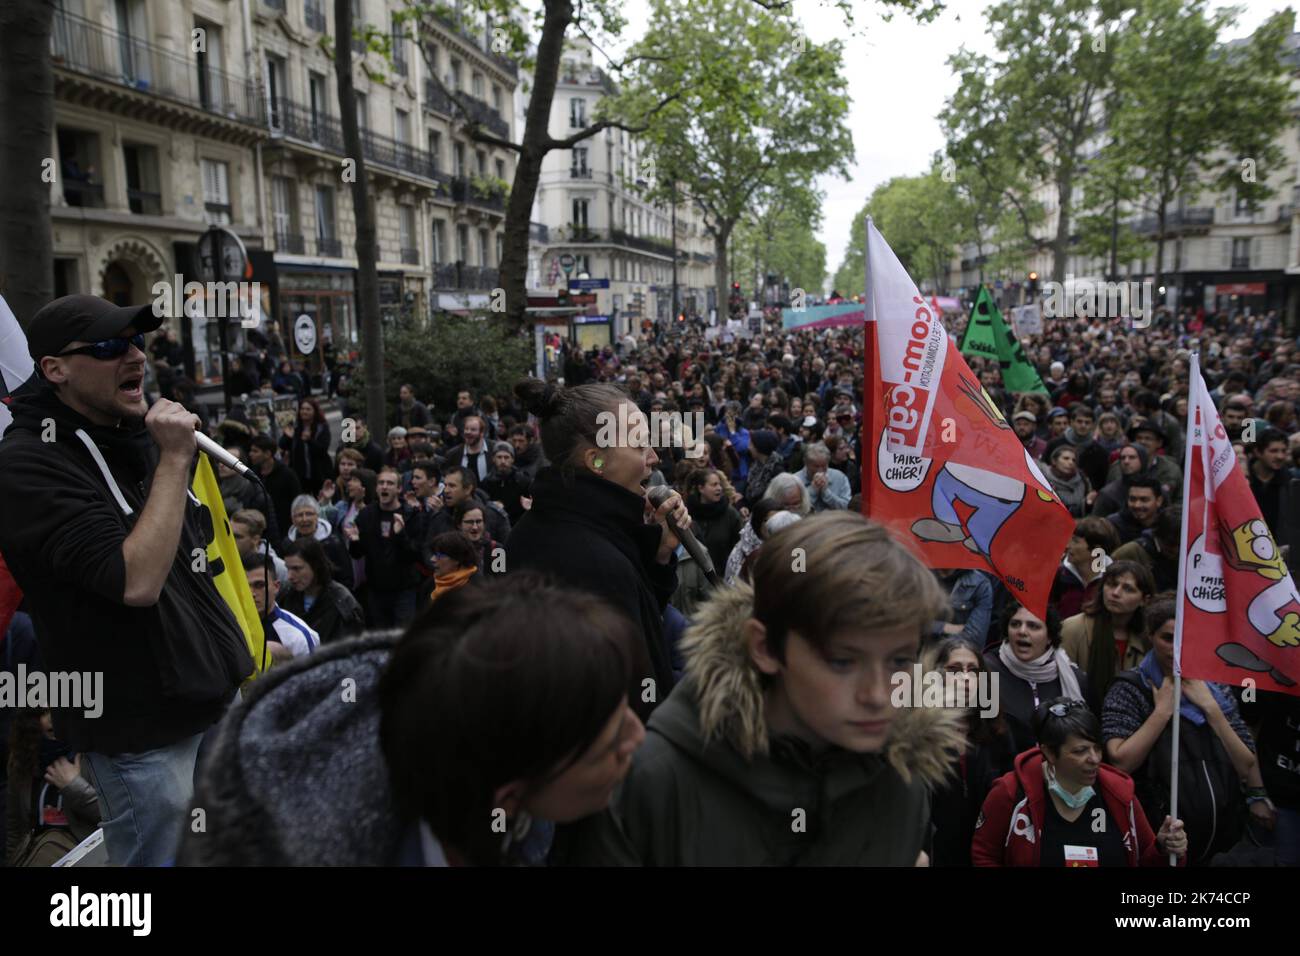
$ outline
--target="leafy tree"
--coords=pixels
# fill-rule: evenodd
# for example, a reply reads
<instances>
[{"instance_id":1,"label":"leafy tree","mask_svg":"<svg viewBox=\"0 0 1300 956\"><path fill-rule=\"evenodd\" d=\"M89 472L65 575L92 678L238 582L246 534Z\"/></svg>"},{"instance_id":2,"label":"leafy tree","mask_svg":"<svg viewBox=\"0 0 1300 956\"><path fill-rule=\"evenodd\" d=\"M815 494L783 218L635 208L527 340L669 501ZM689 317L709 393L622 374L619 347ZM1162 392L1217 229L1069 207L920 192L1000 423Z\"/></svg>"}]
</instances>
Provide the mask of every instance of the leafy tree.
<instances>
[{"instance_id":1,"label":"leafy tree","mask_svg":"<svg viewBox=\"0 0 1300 956\"><path fill-rule=\"evenodd\" d=\"M1169 211L1181 197L1192 201L1205 190L1230 191L1255 203L1274 193L1268 179L1283 176L1284 155L1275 140L1290 121L1289 69L1283 61L1285 40L1292 32L1294 16L1289 10L1272 16L1247 42L1224 46L1218 38L1237 21L1234 10L1207 11L1205 0L1142 0L1130 29L1118 40L1113 81L1122 92L1123 106L1114 116L1114 152L1117 160L1128 166L1140 207L1156 217L1154 285L1163 282L1163 250L1169 231Z\"/></svg>"},{"instance_id":2,"label":"leafy tree","mask_svg":"<svg viewBox=\"0 0 1300 956\"><path fill-rule=\"evenodd\" d=\"M1101 116L1098 100L1110 84L1116 38L1130 0L1004 0L989 7L985 14L997 53L993 58L963 49L948 59L960 79L958 91L948 102L940 118L948 131L949 153L959 165L973 165L1017 211L1028 246L1050 248L1053 254L1052 280L1063 283L1071 242L1071 228L1084 148L1098 134ZM1035 235L1033 189L1045 183L1054 193L1056 218L1054 235L1046 243Z\"/></svg>"},{"instance_id":3,"label":"leafy tree","mask_svg":"<svg viewBox=\"0 0 1300 956\"><path fill-rule=\"evenodd\" d=\"M719 303L726 302L729 289L727 251L733 231L744 216L753 213L763 190L786 195L825 171L846 174L853 147L847 121L848 101L839 42L819 46L806 39L787 8L758 13L750 0L654 0L647 36L633 48L638 67L634 81L606 108L608 113L645 126L651 164L641 173L651 184L646 194L654 200L667 201L673 192L699 204L715 246L715 281Z\"/></svg>"},{"instance_id":4,"label":"leafy tree","mask_svg":"<svg viewBox=\"0 0 1300 956\"><path fill-rule=\"evenodd\" d=\"M756 198L754 210L738 223L732 239L738 260L746 271L751 267L757 279L756 288L762 288L768 275L775 275L792 290L797 288L814 295L820 291L825 278L826 249L815 235L821 221L820 195L810 188L802 187L790 192L763 190Z\"/></svg>"}]
</instances>

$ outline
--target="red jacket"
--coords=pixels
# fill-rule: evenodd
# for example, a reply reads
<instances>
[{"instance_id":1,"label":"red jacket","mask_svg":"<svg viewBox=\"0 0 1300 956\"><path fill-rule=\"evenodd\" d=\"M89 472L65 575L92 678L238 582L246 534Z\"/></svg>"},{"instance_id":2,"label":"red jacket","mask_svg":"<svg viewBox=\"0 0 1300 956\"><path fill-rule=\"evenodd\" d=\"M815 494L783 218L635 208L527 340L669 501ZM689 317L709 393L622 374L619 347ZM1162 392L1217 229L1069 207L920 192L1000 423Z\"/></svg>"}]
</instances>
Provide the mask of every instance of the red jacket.
<instances>
[{"instance_id":1,"label":"red jacket","mask_svg":"<svg viewBox=\"0 0 1300 956\"><path fill-rule=\"evenodd\" d=\"M973 866L998 866L1036 867L1040 865L1041 839L1048 795L1042 769L1044 759L1041 750L1036 747L1017 756L1013 770L996 780L985 801L974 834L971 857ZM1132 779L1120 770L1103 763L1099 768L1096 786L1112 819L1128 823L1123 839L1131 866L1168 866L1168 855L1157 847L1155 836L1136 797Z\"/></svg>"}]
</instances>

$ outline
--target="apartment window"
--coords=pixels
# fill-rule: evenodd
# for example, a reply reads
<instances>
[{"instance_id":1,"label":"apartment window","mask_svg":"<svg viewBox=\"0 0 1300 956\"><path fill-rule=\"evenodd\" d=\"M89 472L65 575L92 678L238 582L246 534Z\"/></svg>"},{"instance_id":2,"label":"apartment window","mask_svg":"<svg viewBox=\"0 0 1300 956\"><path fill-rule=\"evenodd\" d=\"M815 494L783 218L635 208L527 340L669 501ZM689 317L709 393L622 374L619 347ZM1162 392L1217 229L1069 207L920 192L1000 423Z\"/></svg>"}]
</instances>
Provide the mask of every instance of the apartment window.
<instances>
[{"instance_id":1,"label":"apartment window","mask_svg":"<svg viewBox=\"0 0 1300 956\"><path fill-rule=\"evenodd\" d=\"M468 264L469 238L468 226L460 223L457 227L457 260L462 263Z\"/></svg>"},{"instance_id":2,"label":"apartment window","mask_svg":"<svg viewBox=\"0 0 1300 956\"><path fill-rule=\"evenodd\" d=\"M428 150L430 154L433 167L435 172L439 170L441 165L441 133L437 131L430 131L428 134Z\"/></svg>"},{"instance_id":3,"label":"apartment window","mask_svg":"<svg viewBox=\"0 0 1300 956\"><path fill-rule=\"evenodd\" d=\"M203 49L195 52L198 75L198 90L200 102L204 109L215 110L224 108L226 99L221 69L222 60L220 27L204 21L195 19L195 28L203 31Z\"/></svg>"},{"instance_id":4,"label":"apartment window","mask_svg":"<svg viewBox=\"0 0 1300 956\"><path fill-rule=\"evenodd\" d=\"M481 177L486 176L487 169L486 164L486 153L482 150L476 150L476 158L477 174Z\"/></svg>"},{"instance_id":5,"label":"apartment window","mask_svg":"<svg viewBox=\"0 0 1300 956\"><path fill-rule=\"evenodd\" d=\"M341 243L336 235L335 202L334 188L319 184L315 190L315 208L317 251L318 255L337 257L342 255Z\"/></svg>"},{"instance_id":6,"label":"apartment window","mask_svg":"<svg viewBox=\"0 0 1300 956\"><path fill-rule=\"evenodd\" d=\"M128 204L132 213L158 216L161 212L161 193L159 183L158 151L154 146L125 143L122 147L127 186Z\"/></svg>"},{"instance_id":7,"label":"apartment window","mask_svg":"<svg viewBox=\"0 0 1300 956\"><path fill-rule=\"evenodd\" d=\"M356 115L358 128L361 132L370 129L368 110L368 99L367 94L359 92L354 92L354 101L356 105Z\"/></svg>"},{"instance_id":8,"label":"apartment window","mask_svg":"<svg viewBox=\"0 0 1300 956\"><path fill-rule=\"evenodd\" d=\"M282 128L281 99L287 97L287 90L285 84L285 62L281 57L267 56L267 78L268 105L270 112L270 122L272 129L278 130Z\"/></svg>"},{"instance_id":9,"label":"apartment window","mask_svg":"<svg viewBox=\"0 0 1300 956\"><path fill-rule=\"evenodd\" d=\"M492 105L499 115L502 111L502 92L499 86L494 85L492 88Z\"/></svg>"},{"instance_id":10,"label":"apartment window","mask_svg":"<svg viewBox=\"0 0 1300 956\"><path fill-rule=\"evenodd\" d=\"M496 177L499 179L504 181L506 178L506 171L505 162L500 159L495 160Z\"/></svg>"},{"instance_id":11,"label":"apartment window","mask_svg":"<svg viewBox=\"0 0 1300 956\"><path fill-rule=\"evenodd\" d=\"M275 236L277 247L289 251L302 252L296 211L296 185L293 179L283 176L273 176L272 181L272 211ZM287 248L296 237L300 247L295 250Z\"/></svg>"},{"instance_id":12,"label":"apartment window","mask_svg":"<svg viewBox=\"0 0 1300 956\"><path fill-rule=\"evenodd\" d=\"M476 72L472 74L471 83L471 92L473 97L481 101L485 99L484 92L484 80L481 74Z\"/></svg>"},{"instance_id":13,"label":"apartment window","mask_svg":"<svg viewBox=\"0 0 1300 956\"><path fill-rule=\"evenodd\" d=\"M1254 212L1254 204L1252 200L1246 197L1238 196L1236 197L1234 213L1237 218L1249 218L1253 216Z\"/></svg>"},{"instance_id":14,"label":"apartment window","mask_svg":"<svg viewBox=\"0 0 1300 956\"><path fill-rule=\"evenodd\" d=\"M146 88L152 81L151 60L146 44L148 35L145 0L115 0L115 7L118 36L118 51L123 77L131 84Z\"/></svg>"},{"instance_id":15,"label":"apartment window","mask_svg":"<svg viewBox=\"0 0 1300 956\"><path fill-rule=\"evenodd\" d=\"M446 261L447 250L446 246L445 221L438 219L433 220L431 235L432 237L431 251L433 264L440 264Z\"/></svg>"},{"instance_id":16,"label":"apartment window","mask_svg":"<svg viewBox=\"0 0 1300 956\"><path fill-rule=\"evenodd\" d=\"M454 174L458 177L465 177L465 148L463 143L455 143L453 151L454 155Z\"/></svg>"},{"instance_id":17,"label":"apartment window","mask_svg":"<svg viewBox=\"0 0 1300 956\"><path fill-rule=\"evenodd\" d=\"M1234 269L1246 269L1250 268L1250 257L1251 237L1243 237L1232 239L1232 262L1231 267Z\"/></svg>"},{"instance_id":18,"label":"apartment window","mask_svg":"<svg viewBox=\"0 0 1300 956\"><path fill-rule=\"evenodd\" d=\"M304 12L306 26L315 32L322 33L326 32L326 20L321 0L305 0Z\"/></svg>"},{"instance_id":19,"label":"apartment window","mask_svg":"<svg viewBox=\"0 0 1300 956\"><path fill-rule=\"evenodd\" d=\"M503 258L503 235L500 233L495 233L495 262L499 268Z\"/></svg>"},{"instance_id":20,"label":"apartment window","mask_svg":"<svg viewBox=\"0 0 1300 956\"><path fill-rule=\"evenodd\" d=\"M321 129L322 121L328 116L328 102L324 76L313 72L309 76L309 89L312 136L313 140L319 140L321 136Z\"/></svg>"},{"instance_id":21,"label":"apartment window","mask_svg":"<svg viewBox=\"0 0 1300 956\"><path fill-rule=\"evenodd\" d=\"M583 128L586 124L586 120L585 99L579 97L570 99L570 128Z\"/></svg>"},{"instance_id":22,"label":"apartment window","mask_svg":"<svg viewBox=\"0 0 1300 956\"><path fill-rule=\"evenodd\" d=\"M488 233L486 229L479 229L477 232L479 265L485 268L490 267Z\"/></svg>"},{"instance_id":23,"label":"apartment window","mask_svg":"<svg viewBox=\"0 0 1300 956\"><path fill-rule=\"evenodd\" d=\"M575 147L572 149L571 172L572 178L590 178L590 173L588 166L588 150L584 147Z\"/></svg>"},{"instance_id":24,"label":"apartment window","mask_svg":"<svg viewBox=\"0 0 1300 956\"><path fill-rule=\"evenodd\" d=\"M405 27L394 13L391 23L391 42L394 71L399 75L406 76L408 72L406 56Z\"/></svg>"},{"instance_id":25,"label":"apartment window","mask_svg":"<svg viewBox=\"0 0 1300 956\"><path fill-rule=\"evenodd\" d=\"M461 89L461 61L452 58L450 66L451 70L448 85L453 92L459 92Z\"/></svg>"},{"instance_id":26,"label":"apartment window","mask_svg":"<svg viewBox=\"0 0 1300 956\"><path fill-rule=\"evenodd\" d=\"M575 199L573 202L573 229L580 230L586 230L586 214L591 203L591 199Z\"/></svg>"},{"instance_id":27,"label":"apartment window","mask_svg":"<svg viewBox=\"0 0 1300 956\"><path fill-rule=\"evenodd\" d=\"M409 112L397 108L395 112L394 133L394 137L398 143L405 145L409 144L410 140L410 121Z\"/></svg>"},{"instance_id":28,"label":"apartment window","mask_svg":"<svg viewBox=\"0 0 1300 956\"><path fill-rule=\"evenodd\" d=\"M204 159L200 162L206 218L209 224L230 225L232 208L230 196L228 166L226 162Z\"/></svg>"},{"instance_id":29,"label":"apartment window","mask_svg":"<svg viewBox=\"0 0 1300 956\"><path fill-rule=\"evenodd\" d=\"M403 263L418 264L419 258L415 240L415 210L413 206L407 205L399 205L399 228L402 258Z\"/></svg>"},{"instance_id":30,"label":"apartment window","mask_svg":"<svg viewBox=\"0 0 1300 956\"><path fill-rule=\"evenodd\" d=\"M585 254L575 255L575 267L574 274L580 276L585 273L589 276L591 272L589 256Z\"/></svg>"},{"instance_id":31,"label":"apartment window","mask_svg":"<svg viewBox=\"0 0 1300 956\"><path fill-rule=\"evenodd\" d=\"M74 207L93 207L100 208L104 207L103 181L98 168L102 166L98 134L59 128L57 134L61 171L62 189L66 205Z\"/></svg>"},{"instance_id":32,"label":"apartment window","mask_svg":"<svg viewBox=\"0 0 1300 956\"><path fill-rule=\"evenodd\" d=\"M350 0L352 25L354 32L351 42L352 50L357 53L364 53L366 49L366 42L356 36L356 31L363 30L364 26L364 19L362 5L362 0Z\"/></svg>"}]
</instances>

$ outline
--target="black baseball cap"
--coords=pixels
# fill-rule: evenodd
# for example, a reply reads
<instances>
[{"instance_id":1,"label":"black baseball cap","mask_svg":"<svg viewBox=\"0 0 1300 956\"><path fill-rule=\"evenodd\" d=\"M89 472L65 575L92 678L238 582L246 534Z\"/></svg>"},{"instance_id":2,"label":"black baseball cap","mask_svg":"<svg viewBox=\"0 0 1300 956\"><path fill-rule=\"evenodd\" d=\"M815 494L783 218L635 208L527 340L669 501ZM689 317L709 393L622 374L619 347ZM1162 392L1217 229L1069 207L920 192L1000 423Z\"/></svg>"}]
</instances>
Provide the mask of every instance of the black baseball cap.
<instances>
[{"instance_id":1,"label":"black baseball cap","mask_svg":"<svg viewBox=\"0 0 1300 956\"><path fill-rule=\"evenodd\" d=\"M163 316L155 314L152 303L134 306L118 306L98 296L78 294L61 297L49 303L37 312L27 330L28 351L34 361L39 363L41 358L62 353L74 340L92 343L120 336L125 329L132 326L138 334L154 331L163 323Z\"/></svg>"}]
</instances>

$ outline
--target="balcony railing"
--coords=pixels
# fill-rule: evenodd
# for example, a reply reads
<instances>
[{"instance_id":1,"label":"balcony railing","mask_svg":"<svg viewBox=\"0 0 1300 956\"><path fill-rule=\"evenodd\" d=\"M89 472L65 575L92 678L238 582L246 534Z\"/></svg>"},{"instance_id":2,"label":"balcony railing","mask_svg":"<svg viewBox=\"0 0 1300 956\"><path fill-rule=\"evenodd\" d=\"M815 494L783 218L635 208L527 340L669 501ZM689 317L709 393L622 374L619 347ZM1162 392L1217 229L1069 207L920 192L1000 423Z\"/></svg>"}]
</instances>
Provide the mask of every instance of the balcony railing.
<instances>
[{"instance_id":1,"label":"balcony railing","mask_svg":"<svg viewBox=\"0 0 1300 956\"><path fill-rule=\"evenodd\" d=\"M288 254L303 254L305 250L305 243L304 238L301 234L281 233L275 234L275 242L277 251Z\"/></svg>"},{"instance_id":2,"label":"balcony railing","mask_svg":"<svg viewBox=\"0 0 1300 956\"><path fill-rule=\"evenodd\" d=\"M1234 270L1250 270L1250 256L1236 256L1234 255L1231 260L1231 268Z\"/></svg>"},{"instance_id":3,"label":"balcony railing","mask_svg":"<svg viewBox=\"0 0 1300 956\"><path fill-rule=\"evenodd\" d=\"M566 71L561 74L560 81L566 84L595 87L599 88L610 94L614 94L618 91L615 83L603 70L597 68L588 70Z\"/></svg>"},{"instance_id":4,"label":"balcony railing","mask_svg":"<svg viewBox=\"0 0 1300 956\"><path fill-rule=\"evenodd\" d=\"M406 264L414 264L418 265L420 260L418 248L413 248L403 247L400 251L401 261Z\"/></svg>"},{"instance_id":5,"label":"balcony railing","mask_svg":"<svg viewBox=\"0 0 1300 956\"><path fill-rule=\"evenodd\" d=\"M1210 207L1198 207L1179 211L1174 211L1167 214L1166 219L1166 230L1171 231L1187 227L1212 225L1214 221L1214 209ZM1158 228L1158 219L1154 216L1145 216L1133 223L1134 230L1139 233L1155 233Z\"/></svg>"},{"instance_id":6,"label":"balcony railing","mask_svg":"<svg viewBox=\"0 0 1300 956\"><path fill-rule=\"evenodd\" d=\"M530 241L544 244L550 242L549 233L549 229L547 225L538 223L530 223L529 230L529 237Z\"/></svg>"},{"instance_id":7,"label":"balcony railing","mask_svg":"<svg viewBox=\"0 0 1300 956\"><path fill-rule=\"evenodd\" d=\"M424 93L425 91L424 104L425 108L448 116L453 114L453 102L433 80L426 79Z\"/></svg>"},{"instance_id":8,"label":"balcony railing","mask_svg":"<svg viewBox=\"0 0 1300 956\"><path fill-rule=\"evenodd\" d=\"M288 137L317 145L324 149L337 153L344 152L343 134L339 120L296 103L281 99L278 107L279 131ZM440 180L432 154L427 151L373 132L367 129L361 129L363 154L367 160L379 166L403 171L431 180Z\"/></svg>"},{"instance_id":9,"label":"balcony railing","mask_svg":"<svg viewBox=\"0 0 1300 956\"><path fill-rule=\"evenodd\" d=\"M656 237L648 237L636 236L619 229L611 229L611 235L612 241L617 244L643 251L671 256L673 247L670 241Z\"/></svg>"},{"instance_id":10,"label":"balcony railing","mask_svg":"<svg viewBox=\"0 0 1300 956\"><path fill-rule=\"evenodd\" d=\"M461 99L468 109L469 118L478 122L494 134L504 138L509 136L509 124L504 120L496 109L486 102L470 95L461 94Z\"/></svg>"},{"instance_id":11,"label":"balcony railing","mask_svg":"<svg viewBox=\"0 0 1300 956\"><path fill-rule=\"evenodd\" d=\"M482 30L470 28L453 17L435 13L432 17L446 29L467 39L489 59L501 69L513 77L518 77L518 65L508 57L494 52L484 43L484 34Z\"/></svg>"},{"instance_id":12,"label":"balcony railing","mask_svg":"<svg viewBox=\"0 0 1300 956\"><path fill-rule=\"evenodd\" d=\"M161 193L132 189L127 189L128 205L131 212L136 214L153 215L161 215Z\"/></svg>"},{"instance_id":13,"label":"balcony railing","mask_svg":"<svg viewBox=\"0 0 1300 956\"><path fill-rule=\"evenodd\" d=\"M327 28L326 17L319 0L307 0L304 9L305 22L308 28L320 33L326 32Z\"/></svg>"},{"instance_id":14,"label":"balcony railing","mask_svg":"<svg viewBox=\"0 0 1300 956\"><path fill-rule=\"evenodd\" d=\"M342 256L342 245L341 240L334 238L317 236L316 243L317 254L324 257L331 257L338 258Z\"/></svg>"},{"instance_id":15,"label":"balcony railing","mask_svg":"<svg viewBox=\"0 0 1300 956\"><path fill-rule=\"evenodd\" d=\"M436 289L449 290L490 290L499 286L499 272L495 268L471 266L458 262L439 264L433 267L433 284Z\"/></svg>"},{"instance_id":16,"label":"balcony railing","mask_svg":"<svg viewBox=\"0 0 1300 956\"><path fill-rule=\"evenodd\" d=\"M571 179L584 179L589 180L593 178L593 171L589 168L571 167L570 174Z\"/></svg>"},{"instance_id":17,"label":"balcony railing","mask_svg":"<svg viewBox=\"0 0 1300 956\"><path fill-rule=\"evenodd\" d=\"M255 84L247 79L212 68L200 71L199 61L120 32L108 29L75 14L59 12L54 16L50 54L56 67L91 76L227 118L261 126L265 122Z\"/></svg>"},{"instance_id":18,"label":"balcony railing","mask_svg":"<svg viewBox=\"0 0 1300 956\"><path fill-rule=\"evenodd\" d=\"M63 195L68 206L75 207L104 208L104 196L103 185L64 179L63 184Z\"/></svg>"}]
</instances>

